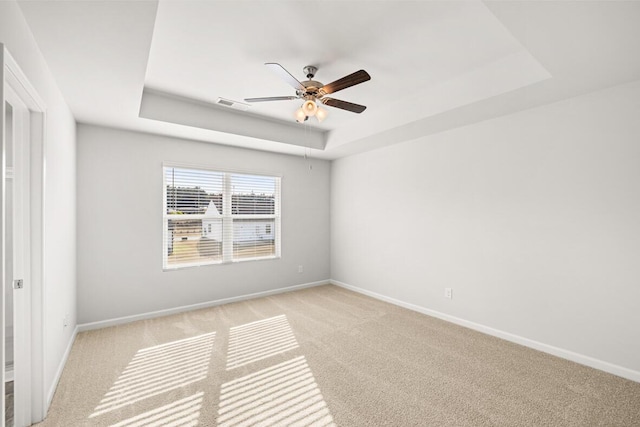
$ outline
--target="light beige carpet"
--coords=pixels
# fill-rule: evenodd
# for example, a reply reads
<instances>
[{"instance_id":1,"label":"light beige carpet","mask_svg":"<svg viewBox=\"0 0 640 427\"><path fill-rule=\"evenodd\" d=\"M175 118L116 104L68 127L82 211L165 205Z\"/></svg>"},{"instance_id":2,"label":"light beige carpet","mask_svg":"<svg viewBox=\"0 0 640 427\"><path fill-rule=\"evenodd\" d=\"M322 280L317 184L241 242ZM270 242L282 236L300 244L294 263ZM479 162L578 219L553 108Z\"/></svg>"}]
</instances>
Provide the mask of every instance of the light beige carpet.
<instances>
[{"instance_id":1,"label":"light beige carpet","mask_svg":"<svg viewBox=\"0 0 640 427\"><path fill-rule=\"evenodd\" d=\"M14 381L9 382L5 383L5 427L13 427L14 423Z\"/></svg>"},{"instance_id":2,"label":"light beige carpet","mask_svg":"<svg viewBox=\"0 0 640 427\"><path fill-rule=\"evenodd\" d=\"M640 384L504 341L329 285L78 334L44 426L193 426L294 425L309 426L640 426Z\"/></svg>"}]
</instances>

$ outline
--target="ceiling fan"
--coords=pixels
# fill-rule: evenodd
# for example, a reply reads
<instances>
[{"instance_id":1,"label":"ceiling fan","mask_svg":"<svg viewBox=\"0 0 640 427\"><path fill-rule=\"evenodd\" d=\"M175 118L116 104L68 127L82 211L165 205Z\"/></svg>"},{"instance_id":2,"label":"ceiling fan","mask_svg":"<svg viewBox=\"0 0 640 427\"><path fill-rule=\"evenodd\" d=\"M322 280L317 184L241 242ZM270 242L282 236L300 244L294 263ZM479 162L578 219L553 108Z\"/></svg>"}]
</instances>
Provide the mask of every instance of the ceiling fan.
<instances>
[{"instance_id":1,"label":"ceiling fan","mask_svg":"<svg viewBox=\"0 0 640 427\"><path fill-rule=\"evenodd\" d=\"M323 104L332 107L337 108L356 113L362 113L366 108L366 106L352 103L325 96L355 85L362 83L371 79L370 75L364 70L360 70L339 79L326 85L313 79L317 71L317 67L313 66L305 66L303 70L308 80L301 82L297 80L294 76L278 63L264 63L273 71L296 90L296 96L285 96L250 98L245 98L246 103L302 99L306 102L295 113L296 120L301 123L305 121L311 116L315 116L320 123L326 116L326 111L318 106L317 101Z\"/></svg>"}]
</instances>

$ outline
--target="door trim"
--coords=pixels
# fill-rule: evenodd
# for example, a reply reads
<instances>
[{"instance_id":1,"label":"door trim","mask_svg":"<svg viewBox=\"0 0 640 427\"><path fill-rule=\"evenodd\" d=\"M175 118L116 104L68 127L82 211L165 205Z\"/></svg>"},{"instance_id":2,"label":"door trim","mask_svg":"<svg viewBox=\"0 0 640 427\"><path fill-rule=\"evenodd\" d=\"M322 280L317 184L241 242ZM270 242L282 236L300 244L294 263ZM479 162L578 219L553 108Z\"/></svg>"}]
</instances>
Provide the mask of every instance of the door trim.
<instances>
[{"instance_id":1,"label":"door trim","mask_svg":"<svg viewBox=\"0 0 640 427\"><path fill-rule=\"evenodd\" d=\"M35 423L44 419L48 406L44 384L45 341L44 314L45 302L44 237L45 180L46 114L46 105L19 66L4 46L0 44L2 63L3 84L9 85L27 107L29 111L30 127L27 155L25 160L29 163L30 172L28 189L30 208L28 223L30 229L29 248L29 266L31 281L31 312L29 321L31 332L31 379L30 390L31 422ZM4 119L4 86L2 92L2 106ZM4 285L4 266L1 278ZM3 146L4 148L4 129L2 129ZM4 326L2 332L2 340L4 343ZM4 351L1 356L4 367ZM16 359L21 354L16 353Z\"/></svg>"}]
</instances>

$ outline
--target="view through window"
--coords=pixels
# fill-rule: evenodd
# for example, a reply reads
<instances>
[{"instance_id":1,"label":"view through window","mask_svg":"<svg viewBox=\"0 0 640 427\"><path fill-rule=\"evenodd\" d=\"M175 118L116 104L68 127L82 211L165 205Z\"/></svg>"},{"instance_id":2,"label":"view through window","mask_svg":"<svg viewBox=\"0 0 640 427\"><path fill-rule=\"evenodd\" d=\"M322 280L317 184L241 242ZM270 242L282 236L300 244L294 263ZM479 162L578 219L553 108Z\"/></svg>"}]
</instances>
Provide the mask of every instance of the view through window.
<instances>
[{"instance_id":1,"label":"view through window","mask_svg":"<svg viewBox=\"0 0 640 427\"><path fill-rule=\"evenodd\" d=\"M164 166L163 248L165 269L255 259L280 257L280 177Z\"/></svg>"}]
</instances>

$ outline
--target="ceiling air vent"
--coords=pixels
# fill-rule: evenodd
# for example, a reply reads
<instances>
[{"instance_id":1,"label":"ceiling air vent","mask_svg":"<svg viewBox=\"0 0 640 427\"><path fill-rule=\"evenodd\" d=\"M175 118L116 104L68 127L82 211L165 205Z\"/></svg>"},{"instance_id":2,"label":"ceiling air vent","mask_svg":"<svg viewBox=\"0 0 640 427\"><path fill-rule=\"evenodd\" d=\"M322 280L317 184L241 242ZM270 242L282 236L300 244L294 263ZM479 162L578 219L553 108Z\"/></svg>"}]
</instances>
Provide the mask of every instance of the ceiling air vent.
<instances>
[{"instance_id":1,"label":"ceiling air vent","mask_svg":"<svg viewBox=\"0 0 640 427\"><path fill-rule=\"evenodd\" d=\"M218 97L216 101L216 104L235 109L243 111L246 111L251 106L248 104L219 97Z\"/></svg>"}]
</instances>

